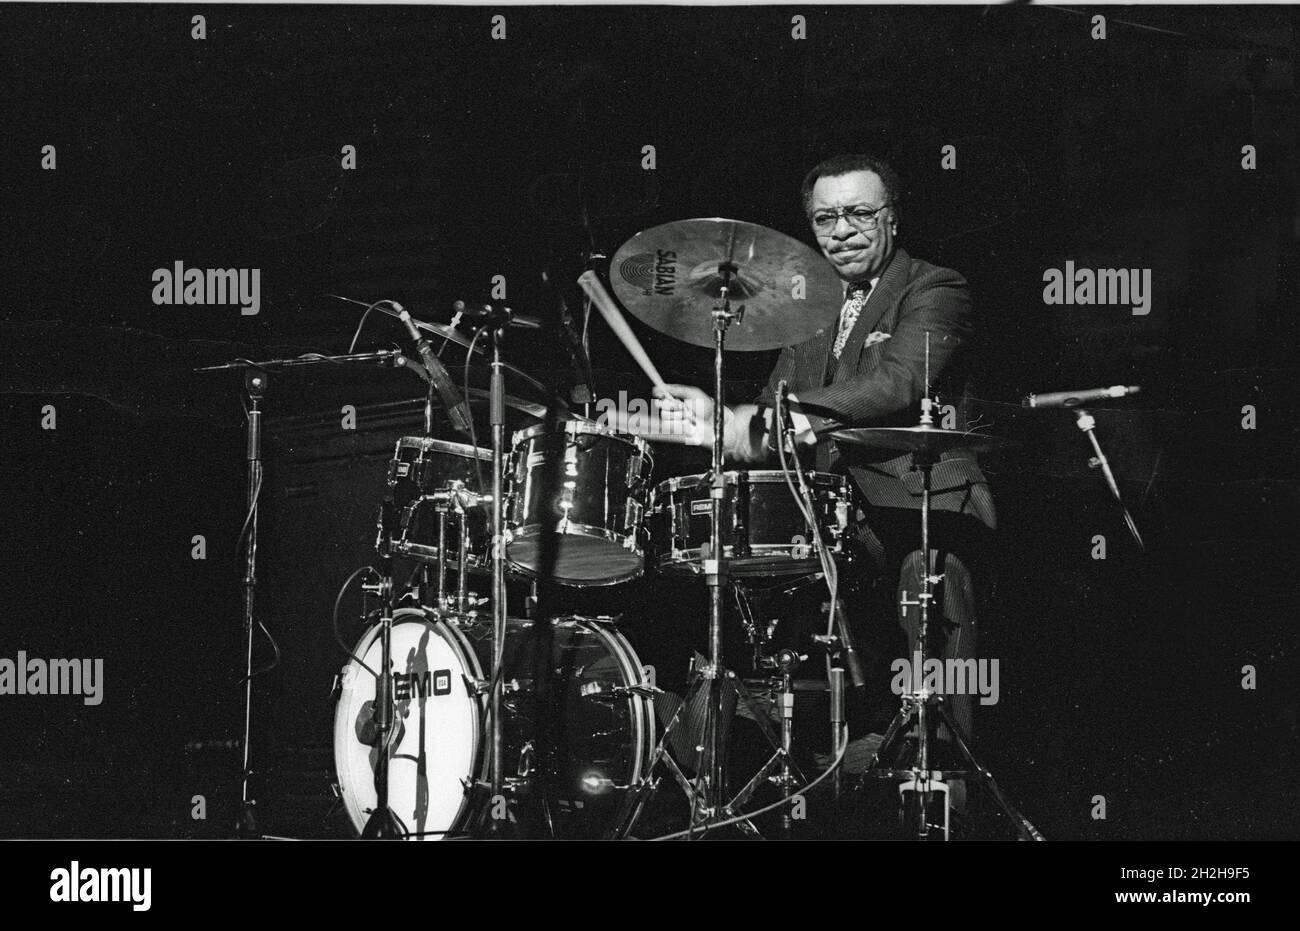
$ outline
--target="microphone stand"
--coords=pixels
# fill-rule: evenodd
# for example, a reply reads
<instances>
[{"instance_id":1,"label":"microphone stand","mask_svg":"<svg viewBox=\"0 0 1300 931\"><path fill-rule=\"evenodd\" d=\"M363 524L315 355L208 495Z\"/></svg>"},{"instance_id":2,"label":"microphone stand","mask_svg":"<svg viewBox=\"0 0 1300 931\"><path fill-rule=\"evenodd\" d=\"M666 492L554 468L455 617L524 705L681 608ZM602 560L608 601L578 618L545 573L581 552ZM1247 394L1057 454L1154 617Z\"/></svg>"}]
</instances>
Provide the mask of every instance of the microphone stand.
<instances>
[{"instance_id":1,"label":"microphone stand","mask_svg":"<svg viewBox=\"0 0 1300 931\"><path fill-rule=\"evenodd\" d=\"M1140 551L1145 552L1145 544L1132 517L1125 504L1107 458L1104 453L1095 432L1095 419L1089 411L1078 407L1075 411L1077 427L1087 435L1095 454L1088 461L1089 468L1100 468L1111 493L1121 508L1126 525L1137 543Z\"/></svg>"},{"instance_id":2,"label":"microphone stand","mask_svg":"<svg viewBox=\"0 0 1300 931\"><path fill-rule=\"evenodd\" d=\"M256 623L254 610L257 581L256 560L258 541L258 505L264 473L262 450L262 402L269 387L271 372L301 366L350 364L410 367L410 361L397 350L383 350L332 356L311 355L267 360L257 362L241 359L226 363L195 368L196 373L239 371L243 372L243 386L249 397L246 438L248 535L242 579L242 622L245 635L245 658L241 792L241 807L235 830L238 837L259 837L256 815L256 801L249 786L253 774L251 748L253 657L253 642ZM386 670L389 660L387 631L384 631L384 661ZM386 769L386 743L381 743L381 765ZM391 604L385 608L385 616L391 623ZM386 799L387 780L385 771L382 799ZM383 691L383 681L377 687Z\"/></svg>"},{"instance_id":3,"label":"microphone stand","mask_svg":"<svg viewBox=\"0 0 1300 931\"><path fill-rule=\"evenodd\" d=\"M503 488L505 445L505 385L501 349L511 319L511 310L505 307L495 309L488 305L486 310L491 339L490 422L492 437L492 557L491 561L493 630L492 637L492 661L489 676L489 716L490 724L488 768L492 808L503 795L502 750L503 735L501 714L502 672L507 621ZM493 818L490 822L489 834L499 834L504 827L504 819Z\"/></svg>"},{"instance_id":4,"label":"microphone stand","mask_svg":"<svg viewBox=\"0 0 1300 931\"><path fill-rule=\"evenodd\" d=\"M400 839L406 835L389 804L390 741L394 723L394 716L391 632L394 607L391 556L386 554L381 557L380 580L372 585L362 585L363 591L378 595L382 604L380 635L381 645L381 667L376 683L376 692L373 709L378 751L374 771L374 783L376 790L376 805L362 831L362 839Z\"/></svg>"},{"instance_id":5,"label":"microphone stand","mask_svg":"<svg viewBox=\"0 0 1300 931\"><path fill-rule=\"evenodd\" d=\"M248 838L259 836L255 809L256 801L250 794L251 762L251 738L254 619L254 604L256 589L256 561L258 534L258 505L263 477L263 462L261 454L262 420L261 402L269 385L269 376L265 371L249 368L244 370L244 384L249 400L247 423L247 507L250 513L242 583L243 593L243 625L245 636L245 656L243 742L240 813L237 820L236 832L238 836Z\"/></svg>"}]
</instances>

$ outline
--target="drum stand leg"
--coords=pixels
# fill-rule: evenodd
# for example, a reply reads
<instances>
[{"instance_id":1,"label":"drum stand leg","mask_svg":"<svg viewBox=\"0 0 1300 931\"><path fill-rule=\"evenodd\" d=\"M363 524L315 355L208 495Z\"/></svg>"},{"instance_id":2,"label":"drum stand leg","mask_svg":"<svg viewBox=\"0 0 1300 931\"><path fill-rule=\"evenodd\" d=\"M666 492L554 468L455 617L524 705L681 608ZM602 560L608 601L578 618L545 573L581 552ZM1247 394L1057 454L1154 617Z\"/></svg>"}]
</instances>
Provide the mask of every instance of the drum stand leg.
<instances>
[{"instance_id":1,"label":"drum stand leg","mask_svg":"<svg viewBox=\"0 0 1300 931\"><path fill-rule=\"evenodd\" d=\"M792 650L781 650L776 658L781 674L781 733L778 741L765 717L755 708L749 695L741 688L741 696L751 715L774 748L775 752L726 807L727 816L734 815L734 809L744 806L765 780L780 787L784 799L789 800L795 785L804 784L806 780L792 758L794 695L792 675L799 664L799 656ZM793 826L789 804L782 806L781 835L788 839ZM748 826L746 833L759 834L749 821L740 822L743 831ZM769 776L779 767L780 775Z\"/></svg>"},{"instance_id":2,"label":"drum stand leg","mask_svg":"<svg viewBox=\"0 0 1300 931\"><path fill-rule=\"evenodd\" d=\"M615 836L620 839L628 836L646 807L657 792L660 780L654 777L654 772L658 764L663 763L685 795L691 810L690 821L693 831L701 804L702 790L699 784L700 775L695 781L688 778L668 750L669 740L674 733L684 713L702 688L711 688L710 670L707 665L693 667L685 694L664 729L658 744L645 769L645 775L637 785L632 788L634 800L630 816L623 827ZM701 774L705 772L703 756L697 768L697 773ZM698 750L706 749L703 745Z\"/></svg>"}]
</instances>

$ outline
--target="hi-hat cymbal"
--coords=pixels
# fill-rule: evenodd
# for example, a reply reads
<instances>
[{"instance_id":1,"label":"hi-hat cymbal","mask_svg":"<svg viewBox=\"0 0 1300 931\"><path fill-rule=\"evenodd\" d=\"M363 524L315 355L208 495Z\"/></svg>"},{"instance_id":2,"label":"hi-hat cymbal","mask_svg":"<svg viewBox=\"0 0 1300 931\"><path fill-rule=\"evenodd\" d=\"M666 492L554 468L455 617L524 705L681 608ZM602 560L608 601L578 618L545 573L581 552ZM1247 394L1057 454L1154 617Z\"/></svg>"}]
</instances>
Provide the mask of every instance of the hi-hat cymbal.
<instances>
[{"instance_id":1,"label":"hi-hat cymbal","mask_svg":"<svg viewBox=\"0 0 1300 931\"><path fill-rule=\"evenodd\" d=\"M831 265L812 248L795 239L757 224L720 218L703 218L670 222L639 233L617 250L608 273L615 293L630 313L657 331L698 346L714 347L713 310L719 299L723 278L719 267L728 262L733 269L729 289L732 310L744 309L743 318L728 327L725 345L729 350L760 351L798 344L834 326L843 300L843 285Z\"/></svg>"},{"instance_id":2,"label":"hi-hat cymbal","mask_svg":"<svg viewBox=\"0 0 1300 931\"><path fill-rule=\"evenodd\" d=\"M945 429L923 426L845 429L832 432L829 437L839 443L873 449L907 452L927 452L931 454L940 454L956 448L974 452L983 452L1014 445L1014 441L972 432Z\"/></svg>"}]
</instances>

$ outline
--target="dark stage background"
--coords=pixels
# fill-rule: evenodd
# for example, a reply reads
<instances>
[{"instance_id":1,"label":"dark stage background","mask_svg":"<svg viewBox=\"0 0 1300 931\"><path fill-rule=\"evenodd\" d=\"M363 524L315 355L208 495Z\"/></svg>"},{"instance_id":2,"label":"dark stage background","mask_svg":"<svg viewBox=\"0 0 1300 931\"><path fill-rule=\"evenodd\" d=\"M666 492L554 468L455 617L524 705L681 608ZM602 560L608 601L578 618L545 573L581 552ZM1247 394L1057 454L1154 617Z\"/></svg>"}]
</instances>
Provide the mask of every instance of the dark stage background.
<instances>
[{"instance_id":1,"label":"dark stage background","mask_svg":"<svg viewBox=\"0 0 1300 931\"><path fill-rule=\"evenodd\" d=\"M427 319L448 321L453 299L488 300L492 275L505 275L510 305L553 321L557 312L540 274L573 283L589 245L610 254L638 230L677 218L728 215L808 239L796 191L803 172L826 155L860 149L887 155L908 181L900 241L914 254L967 275L980 313L975 358L988 429L1024 445L986 463L1002 515L997 581L984 614L981 654L1001 659L1001 701L981 715L976 747L1010 795L1048 838L1295 838L1300 832L1293 791L1296 736L1297 303L1297 12L1291 8L1106 8L1107 38L1096 40L1085 8L556 9L0 6L4 172L0 172L3 285L0 319L4 603L0 615L0 657L103 657L107 685L98 708L71 697L0 696L0 836L225 836L238 794L241 665L237 538L243 518L243 417L235 378L191 373L197 364L348 349L360 309L323 295L397 299ZM419 382L404 372L288 374L270 392L259 615L283 649L282 664L257 681L255 750L264 830L306 837L348 833L330 797L330 679L343 660L330 632L329 605L348 572L370 558L371 519L394 437L418 431ZM1150 550L1136 552L1068 414L1019 411L1023 393L1123 382L1145 386L1137 401L1099 413L1099 430ZM1044 307L1042 272L1070 261L1085 267L1151 268L1155 294L1147 317L1114 307ZM151 272L179 260L189 267L261 268L262 308L153 306ZM602 396L649 388L597 317L591 339ZM682 636L637 582L606 593L647 643ZM637 327L668 380L707 383L710 354ZM550 385L572 379L553 335L520 336L506 355ZM731 396L747 401L774 358L734 355ZM371 319L359 347L405 345L395 320ZM659 475L703 471L703 460L667 450ZM494 13L507 16L507 39L489 38ZM191 39L191 15L207 16L207 39ZM340 428L344 404L358 408L357 430ZM940 169L943 145L956 146L957 170ZM807 39L791 39L794 14L807 16ZM57 169L41 170L43 145L56 146ZM356 146L356 170L340 168L342 146ZM1259 167L1242 170L1242 146L1255 146ZM206 536L207 559L191 558L193 535ZM206 796L207 820L191 818L193 796ZM1258 688L1242 689L1242 666L1257 668ZM1106 535L1107 559L1092 559L1094 534ZM57 428L41 429L43 406L55 406ZM1243 405L1255 407L1257 428L1243 430Z\"/></svg>"}]
</instances>

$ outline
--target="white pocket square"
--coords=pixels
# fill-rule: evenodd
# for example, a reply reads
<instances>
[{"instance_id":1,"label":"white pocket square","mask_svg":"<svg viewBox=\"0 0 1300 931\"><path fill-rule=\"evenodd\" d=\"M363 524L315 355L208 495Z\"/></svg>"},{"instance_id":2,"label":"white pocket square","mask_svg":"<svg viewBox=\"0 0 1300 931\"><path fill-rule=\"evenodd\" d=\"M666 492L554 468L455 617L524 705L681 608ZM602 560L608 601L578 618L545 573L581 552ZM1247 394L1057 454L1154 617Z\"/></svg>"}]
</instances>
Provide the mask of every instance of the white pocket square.
<instances>
[{"instance_id":1,"label":"white pocket square","mask_svg":"<svg viewBox=\"0 0 1300 931\"><path fill-rule=\"evenodd\" d=\"M891 334L879 331L874 331L868 335L863 346L865 348L875 345L891 338Z\"/></svg>"}]
</instances>

